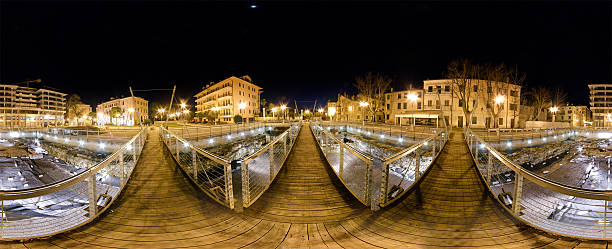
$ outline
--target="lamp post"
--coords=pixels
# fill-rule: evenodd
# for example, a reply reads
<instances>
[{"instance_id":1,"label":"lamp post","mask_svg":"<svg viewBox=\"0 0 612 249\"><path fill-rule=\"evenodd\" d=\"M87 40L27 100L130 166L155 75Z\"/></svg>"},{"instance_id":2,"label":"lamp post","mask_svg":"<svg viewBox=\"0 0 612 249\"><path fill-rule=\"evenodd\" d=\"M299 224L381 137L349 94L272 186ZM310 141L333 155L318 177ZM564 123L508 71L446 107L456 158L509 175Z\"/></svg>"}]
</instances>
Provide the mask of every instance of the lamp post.
<instances>
[{"instance_id":1,"label":"lamp post","mask_svg":"<svg viewBox=\"0 0 612 249\"><path fill-rule=\"evenodd\" d=\"M412 93L411 93L407 96L409 100L413 103L413 108L418 99L418 96L416 94ZM413 115L413 129L415 128L416 124L416 119ZM400 119L400 127L401 125L401 117ZM416 107L415 108L416 110Z\"/></svg>"},{"instance_id":2,"label":"lamp post","mask_svg":"<svg viewBox=\"0 0 612 249\"><path fill-rule=\"evenodd\" d=\"M501 109L501 104L505 101L505 97L502 95L498 95L494 100L498 108L498 114L500 113ZM497 124L497 131L499 134L499 119L497 116L495 121Z\"/></svg>"},{"instance_id":3,"label":"lamp post","mask_svg":"<svg viewBox=\"0 0 612 249\"><path fill-rule=\"evenodd\" d=\"M278 109L277 107L274 107L270 110L272 110L273 118L272 116L273 121L275 118L275 114Z\"/></svg>"},{"instance_id":4,"label":"lamp post","mask_svg":"<svg viewBox=\"0 0 612 249\"><path fill-rule=\"evenodd\" d=\"M370 104L367 102L363 101L362 100L359 104L362 110L362 119L363 117L362 121L362 125L365 125L365 107L366 107Z\"/></svg>"},{"instance_id":5,"label":"lamp post","mask_svg":"<svg viewBox=\"0 0 612 249\"><path fill-rule=\"evenodd\" d=\"M241 114L243 114L243 111L246 107L247 106L245 102L241 102L238 106L241 111L240 110ZM241 122L245 123L244 121Z\"/></svg>"},{"instance_id":6,"label":"lamp post","mask_svg":"<svg viewBox=\"0 0 612 249\"><path fill-rule=\"evenodd\" d=\"M281 106L280 108L283 113L283 120L287 119L286 118L286 113L285 111L287 107L286 105L281 105Z\"/></svg>"},{"instance_id":7,"label":"lamp post","mask_svg":"<svg viewBox=\"0 0 612 249\"><path fill-rule=\"evenodd\" d=\"M555 122L556 112L558 111L558 107L554 106L552 107L549 108L549 109L553 114L552 120L553 124Z\"/></svg>"}]
</instances>

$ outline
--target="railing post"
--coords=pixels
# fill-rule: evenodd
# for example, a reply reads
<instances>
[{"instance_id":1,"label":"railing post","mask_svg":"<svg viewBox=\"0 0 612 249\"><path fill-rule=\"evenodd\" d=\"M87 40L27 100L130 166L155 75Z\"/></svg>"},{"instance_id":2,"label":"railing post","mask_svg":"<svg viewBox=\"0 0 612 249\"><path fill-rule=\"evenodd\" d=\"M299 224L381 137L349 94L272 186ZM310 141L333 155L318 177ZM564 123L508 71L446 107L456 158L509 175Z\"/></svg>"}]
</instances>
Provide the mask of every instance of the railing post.
<instances>
[{"instance_id":1,"label":"railing post","mask_svg":"<svg viewBox=\"0 0 612 249\"><path fill-rule=\"evenodd\" d=\"M432 159L433 161L436 155L436 139L434 139L436 138L432 139Z\"/></svg>"},{"instance_id":2,"label":"railing post","mask_svg":"<svg viewBox=\"0 0 612 249\"><path fill-rule=\"evenodd\" d=\"M124 156L124 152L120 152L118 160L119 160L120 172L120 186L123 186L125 183L125 171Z\"/></svg>"},{"instance_id":3,"label":"railing post","mask_svg":"<svg viewBox=\"0 0 612 249\"><path fill-rule=\"evenodd\" d=\"M289 131L285 136L283 140L282 138L283 144L283 155L286 155L287 153L287 143L289 139L290 135Z\"/></svg>"},{"instance_id":4,"label":"railing post","mask_svg":"<svg viewBox=\"0 0 612 249\"><path fill-rule=\"evenodd\" d=\"M374 176L372 172L376 172L375 169L382 171L382 162L379 158L374 158L371 163L372 164L367 164L366 175L366 203L369 203L372 211L378 211L380 208L379 203L380 205L380 199L378 198L380 194L377 195L375 189L376 191L377 186L380 186L381 182L382 175Z\"/></svg>"},{"instance_id":5,"label":"railing post","mask_svg":"<svg viewBox=\"0 0 612 249\"><path fill-rule=\"evenodd\" d=\"M225 185L226 201L229 205L230 210L235 208L234 199L233 187L232 166L230 165L224 165Z\"/></svg>"},{"instance_id":6,"label":"railing post","mask_svg":"<svg viewBox=\"0 0 612 249\"><path fill-rule=\"evenodd\" d=\"M274 144L271 144L271 145L268 150L269 158L269 183L271 183L274 177L275 172L274 159Z\"/></svg>"},{"instance_id":7,"label":"railing post","mask_svg":"<svg viewBox=\"0 0 612 249\"><path fill-rule=\"evenodd\" d=\"M491 180L492 162L492 154L490 152L486 154L488 154L488 158L486 178L487 184L489 184L490 186Z\"/></svg>"},{"instance_id":8,"label":"railing post","mask_svg":"<svg viewBox=\"0 0 612 249\"><path fill-rule=\"evenodd\" d=\"M420 169L421 155L419 151L417 150L415 153L415 182L420 175Z\"/></svg>"},{"instance_id":9,"label":"railing post","mask_svg":"<svg viewBox=\"0 0 612 249\"><path fill-rule=\"evenodd\" d=\"M241 165L241 170L242 190L242 206L247 205L250 203L250 199L249 178L249 167L248 163L246 163Z\"/></svg>"},{"instance_id":10,"label":"railing post","mask_svg":"<svg viewBox=\"0 0 612 249\"><path fill-rule=\"evenodd\" d=\"M89 214L89 218L92 219L94 218L97 212L97 200L96 195L97 197L96 190L96 176L97 175L93 174L88 178L88 193L89 209L88 207Z\"/></svg>"},{"instance_id":11,"label":"railing post","mask_svg":"<svg viewBox=\"0 0 612 249\"><path fill-rule=\"evenodd\" d=\"M388 189L389 167L388 163L384 162L382 164L382 173L381 186L380 201L383 205L384 204L388 202Z\"/></svg>"},{"instance_id":12,"label":"railing post","mask_svg":"<svg viewBox=\"0 0 612 249\"><path fill-rule=\"evenodd\" d=\"M198 176L197 161L197 156L196 152L193 148L191 149L192 153L192 158L193 176L194 180L197 184L198 180Z\"/></svg>"},{"instance_id":13,"label":"railing post","mask_svg":"<svg viewBox=\"0 0 612 249\"><path fill-rule=\"evenodd\" d=\"M177 162L180 163L179 150L179 141L175 136L175 142L176 158Z\"/></svg>"},{"instance_id":14,"label":"railing post","mask_svg":"<svg viewBox=\"0 0 612 249\"><path fill-rule=\"evenodd\" d=\"M339 175L341 179L343 176L343 171L344 153L344 147L343 147L339 144L340 149L339 154Z\"/></svg>"},{"instance_id":15,"label":"railing post","mask_svg":"<svg viewBox=\"0 0 612 249\"><path fill-rule=\"evenodd\" d=\"M522 197L523 181L523 177L519 172L515 172L514 195L512 205L512 210L515 215L519 216L520 214L521 201Z\"/></svg>"},{"instance_id":16,"label":"railing post","mask_svg":"<svg viewBox=\"0 0 612 249\"><path fill-rule=\"evenodd\" d=\"M234 160L229 167L226 167L226 177L228 177L227 182L229 184L231 184L227 190L229 194L231 190L233 199L230 199L230 206L233 205L234 212L242 213L244 205L243 203L244 197L244 193L243 186L244 188L243 178L245 177L243 174L242 161L238 160ZM246 174L247 174L246 178L248 179L248 169ZM248 182L247 184L247 193L248 191Z\"/></svg>"}]
</instances>

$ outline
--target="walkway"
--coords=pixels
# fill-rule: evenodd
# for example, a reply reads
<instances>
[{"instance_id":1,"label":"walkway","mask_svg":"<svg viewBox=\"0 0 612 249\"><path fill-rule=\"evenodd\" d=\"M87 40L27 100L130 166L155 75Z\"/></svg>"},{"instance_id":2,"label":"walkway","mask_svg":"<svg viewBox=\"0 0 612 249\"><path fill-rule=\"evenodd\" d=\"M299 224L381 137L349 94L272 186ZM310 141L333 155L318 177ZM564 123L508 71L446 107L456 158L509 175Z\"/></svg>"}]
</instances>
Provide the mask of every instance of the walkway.
<instances>
[{"instance_id":1,"label":"walkway","mask_svg":"<svg viewBox=\"0 0 612 249\"><path fill-rule=\"evenodd\" d=\"M163 248L389 248L456 247L523 248L545 247L554 248L607 248L606 242L596 241L584 242L557 238L527 227L517 225L487 194L479 180L459 131L454 132L446 148L419 188L396 205L375 213L360 205L328 170L324 160L318 152L310 130L304 126L288 162L268 191L250 208L243 214L237 214L217 204L188 183L162 146L157 130L151 130L140 162L126 190L111 210L97 221L76 231L59 235L47 240L39 240L23 243L0 244L2 248Z\"/></svg>"}]
</instances>

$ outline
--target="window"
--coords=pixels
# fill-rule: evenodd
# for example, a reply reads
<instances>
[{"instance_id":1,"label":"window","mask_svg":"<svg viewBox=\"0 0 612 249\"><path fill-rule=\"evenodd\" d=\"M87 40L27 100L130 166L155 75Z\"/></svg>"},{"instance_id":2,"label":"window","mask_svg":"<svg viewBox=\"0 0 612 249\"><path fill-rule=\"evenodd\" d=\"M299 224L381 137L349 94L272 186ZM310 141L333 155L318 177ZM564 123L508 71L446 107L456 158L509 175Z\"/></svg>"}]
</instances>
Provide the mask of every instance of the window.
<instances>
[{"instance_id":1,"label":"window","mask_svg":"<svg viewBox=\"0 0 612 249\"><path fill-rule=\"evenodd\" d=\"M390 109L390 105L388 103L386 106L387 111L388 110Z\"/></svg>"},{"instance_id":2,"label":"window","mask_svg":"<svg viewBox=\"0 0 612 249\"><path fill-rule=\"evenodd\" d=\"M421 109L421 103L419 100L417 103L417 109Z\"/></svg>"},{"instance_id":3,"label":"window","mask_svg":"<svg viewBox=\"0 0 612 249\"><path fill-rule=\"evenodd\" d=\"M401 109L401 103L397 103L397 109Z\"/></svg>"},{"instance_id":4,"label":"window","mask_svg":"<svg viewBox=\"0 0 612 249\"><path fill-rule=\"evenodd\" d=\"M473 100L473 103L472 108L476 107L476 100Z\"/></svg>"},{"instance_id":5,"label":"window","mask_svg":"<svg viewBox=\"0 0 612 249\"><path fill-rule=\"evenodd\" d=\"M387 114L386 117L387 121L389 118L389 114Z\"/></svg>"},{"instance_id":6,"label":"window","mask_svg":"<svg viewBox=\"0 0 612 249\"><path fill-rule=\"evenodd\" d=\"M386 98L388 101L390 99L390 95L387 95Z\"/></svg>"},{"instance_id":7,"label":"window","mask_svg":"<svg viewBox=\"0 0 612 249\"><path fill-rule=\"evenodd\" d=\"M407 103L403 103L403 109L407 109Z\"/></svg>"},{"instance_id":8,"label":"window","mask_svg":"<svg viewBox=\"0 0 612 249\"><path fill-rule=\"evenodd\" d=\"M399 94L397 95L398 99L401 99L401 94Z\"/></svg>"},{"instance_id":9,"label":"window","mask_svg":"<svg viewBox=\"0 0 612 249\"><path fill-rule=\"evenodd\" d=\"M450 105L450 100L446 100L444 102L445 104L443 105L448 106Z\"/></svg>"},{"instance_id":10,"label":"window","mask_svg":"<svg viewBox=\"0 0 612 249\"><path fill-rule=\"evenodd\" d=\"M476 92L478 91L478 86L476 85L474 86L473 87L473 91Z\"/></svg>"},{"instance_id":11,"label":"window","mask_svg":"<svg viewBox=\"0 0 612 249\"><path fill-rule=\"evenodd\" d=\"M463 100L459 100L458 103L458 107L462 107L463 105Z\"/></svg>"},{"instance_id":12,"label":"window","mask_svg":"<svg viewBox=\"0 0 612 249\"><path fill-rule=\"evenodd\" d=\"M517 97L518 96L518 92L514 90L511 90L510 92L510 96L515 97Z\"/></svg>"},{"instance_id":13,"label":"window","mask_svg":"<svg viewBox=\"0 0 612 249\"><path fill-rule=\"evenodd\" d=\"M440 100L436 100L436 108L438 108L439 110L440 106Z\"/></svg>"},{"instance_id":14,"label":"window","mask_svg":"<svg viewBox=\"0 0 612 249\"><path fill-rule=\"evenodd\" d=\"M516 104L510 104L509 107L509 109L513 111L516 110Z\"/></svg>"},{"instance_id":15,"label":"window","mask_svg":"<svg viewBox=\"0 0 612 249\"><path fill-rule=\"evenodd\" d=\"M505 123L503 123L503 118L499 118L499 126L501 126Z\"/></svg>"},{"instance_id":16,"label":"window","mask_svg":"<svg viewBox=\"0 0 612 249\"><path fill-rule=\"evenodd\" d=\"M432 92L433 88L432 86L428 86L428 92Z\"/></svg>"},{"instance_id":17,"label":"window","mask_svg":"<svg viewBox=\"0 0 612 249\"><path fill-rule=\"evenodd\" d=\"M444 90L445 92L449 92L450 90L450 86L446 85L444 88Z\"/></svg>"},{"instance_id":18,"label":"window","mask_svg":"<svg viewBox=\"0 0 612 249\"><path fill-rule=\"evenodd\" d=\"M477 124L477 117L472 117L472 124Z\"/></svg>"},{"instance_id":19,"label":"window","mask_svg":"<svg viewBox=\"0 0 612 249\"><path fill-rule=\"evenodd\" d=\"M432 106L432 100L428 100L427 104L428 106Z\"/></svg>"}]
</instances>

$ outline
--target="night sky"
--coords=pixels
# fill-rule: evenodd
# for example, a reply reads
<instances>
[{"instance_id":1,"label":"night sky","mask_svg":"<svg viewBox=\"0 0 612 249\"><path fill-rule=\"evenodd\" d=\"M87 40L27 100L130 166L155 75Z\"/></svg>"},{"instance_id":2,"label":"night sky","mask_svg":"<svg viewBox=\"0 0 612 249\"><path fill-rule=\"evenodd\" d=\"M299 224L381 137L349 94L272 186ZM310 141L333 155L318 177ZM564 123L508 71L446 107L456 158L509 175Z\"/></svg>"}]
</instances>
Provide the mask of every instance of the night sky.
<instances>
[{"instance_id":1,"label":"night sky","mask_svg":"<svg viewBox=\"0 0 612 249\"><path fill-rule=\"evenodd\" d=\"M181 2L177 3L157 2L14 2L2 0L1 5L1 38L0 83L8 84L30 78L42 78L45 85L57 88L64 92L79 94L86 103L95 105L113 96L129 96L128 86L135 89L170 88L176 83L179 98L189 99L207 83L231 76L250 75L254 82L265 89L262 98L274 101L284 97L299 104L312 106L316 98L319 104L335 97L338 92L356 93L353 87L354 77L370 71L383 73L393 77L395 89L421 85L423 80L443 77L447 64L454 59L469 58L477 62L507 63L527 73L526 85L542 85L565 87L573 104L588 104L586 83L611 83L611 66L611 5L609 1L589 2L488 3L482 2L461 3L449 2L294 2ZM152 101L166 101L171 97L168 91L136 92ZM255 3L259 8L248 7Z\"/></svg>"}]
</instances>

